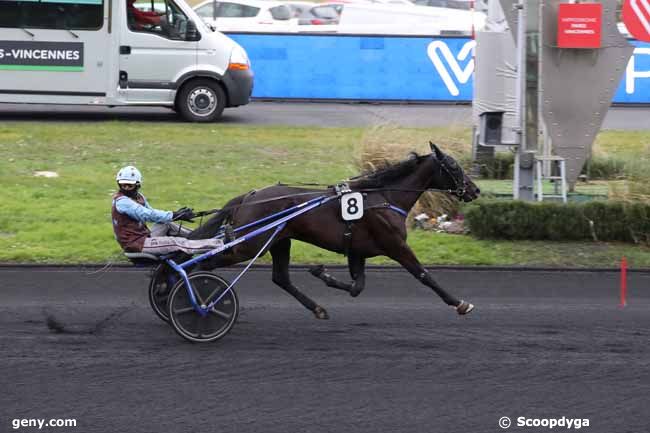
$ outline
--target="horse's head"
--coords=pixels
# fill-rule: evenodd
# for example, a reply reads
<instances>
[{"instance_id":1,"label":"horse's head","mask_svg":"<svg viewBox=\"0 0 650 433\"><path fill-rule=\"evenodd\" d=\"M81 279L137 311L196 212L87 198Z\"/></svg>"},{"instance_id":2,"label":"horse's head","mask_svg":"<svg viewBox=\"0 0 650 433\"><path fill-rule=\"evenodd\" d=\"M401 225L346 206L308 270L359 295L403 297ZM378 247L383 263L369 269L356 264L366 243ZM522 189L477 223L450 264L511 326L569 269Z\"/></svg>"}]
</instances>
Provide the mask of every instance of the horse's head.
<instances>
[{"instance_id":1,"label":"horse's head","mask_svg":"<svg viewBox=\"0 0 650 433\"><path fill-rule=\"evenodd\" d=\"M469 202L477 198L481 191L477 186L464 172L460 165L450 156L445 154L434 144L430 142L433 157L437 160L440 172L436 176L436 183L435 188L449 191L461 200Z\"/></svg>"}]
</instances>

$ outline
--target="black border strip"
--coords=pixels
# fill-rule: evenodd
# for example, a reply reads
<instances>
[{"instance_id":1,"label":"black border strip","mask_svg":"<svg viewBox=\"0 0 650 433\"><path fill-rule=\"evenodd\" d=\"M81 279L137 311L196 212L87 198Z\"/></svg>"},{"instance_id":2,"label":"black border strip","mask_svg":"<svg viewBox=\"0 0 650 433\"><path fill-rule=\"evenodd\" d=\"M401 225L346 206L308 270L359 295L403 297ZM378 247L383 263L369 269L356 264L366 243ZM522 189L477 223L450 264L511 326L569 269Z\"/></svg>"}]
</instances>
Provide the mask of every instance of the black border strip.
<instances>
[{"instance_id":1,"label":"black border strip","mask_svg":"<svg viewBox=\"0 0 650 433\"><path fill-rule=\"evenodd\" d=\"M106 93L84 92L68 92L46 91L40 91L18 90L0 89L0 94L28 95L37 95L60 96L81 96L102 97L106 97Z\"/></svg>"}]
</instances>

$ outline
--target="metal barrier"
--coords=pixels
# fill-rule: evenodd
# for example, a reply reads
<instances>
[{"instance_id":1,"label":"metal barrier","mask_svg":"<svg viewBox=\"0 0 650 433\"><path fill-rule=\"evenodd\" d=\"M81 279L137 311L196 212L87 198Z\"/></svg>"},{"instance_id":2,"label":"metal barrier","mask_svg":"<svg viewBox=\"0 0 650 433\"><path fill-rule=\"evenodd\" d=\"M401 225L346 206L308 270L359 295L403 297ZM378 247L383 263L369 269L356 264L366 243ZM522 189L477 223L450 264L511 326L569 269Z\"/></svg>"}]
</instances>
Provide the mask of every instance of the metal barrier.
<instances>
[{"instance_id":1,"label":"metal barrier","mask_svg":"<svg viewBox=\"0 0 650 433\"><path fill-rule=\"evenodd\" d=\"M426 102L447 102L468 103L472 101L474 62L473 56L474 40L464 37L387 36L378 35L228 33L229 36L245 48L249 55L255 75L254 98L285 99ZM650 44L634 41L635 53L624 72L613 102L619 104L650 104Z\"/></svg>"}]
</instances>

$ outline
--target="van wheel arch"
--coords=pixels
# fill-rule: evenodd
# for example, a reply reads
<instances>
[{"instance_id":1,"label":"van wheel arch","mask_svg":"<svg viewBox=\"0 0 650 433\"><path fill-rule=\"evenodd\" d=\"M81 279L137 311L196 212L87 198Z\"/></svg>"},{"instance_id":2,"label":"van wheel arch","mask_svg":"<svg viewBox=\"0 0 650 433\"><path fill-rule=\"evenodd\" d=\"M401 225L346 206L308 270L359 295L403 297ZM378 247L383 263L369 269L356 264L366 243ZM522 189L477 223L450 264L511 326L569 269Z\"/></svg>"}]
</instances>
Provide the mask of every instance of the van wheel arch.
<instances>
[{"instance_id":1,"label":"van wheel arch","mask_svg":"<svg viewBox=\"0 0 650 433\"><path fill-rule=\"evenodd\" d=\"M175 110L185 118L185 120L193 122L212 122L218 119L221 115L224 109L228 104L228 97L224 86L221 81L210 76L194 76L183 81L177 92L174 104Z\"/></svg>"}]
</instances>

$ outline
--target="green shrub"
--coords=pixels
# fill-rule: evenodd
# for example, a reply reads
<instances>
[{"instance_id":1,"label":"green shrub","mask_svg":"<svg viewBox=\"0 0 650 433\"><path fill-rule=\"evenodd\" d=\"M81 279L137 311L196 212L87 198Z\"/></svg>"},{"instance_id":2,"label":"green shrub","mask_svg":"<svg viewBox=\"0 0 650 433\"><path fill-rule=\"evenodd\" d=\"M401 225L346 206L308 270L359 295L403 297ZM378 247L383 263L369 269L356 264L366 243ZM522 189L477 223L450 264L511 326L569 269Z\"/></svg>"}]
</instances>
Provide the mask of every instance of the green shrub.
<instances>
[{"instance_id":1,"label":"green shrub","mask_svg":"<svg viewBox=\"0 0 650 433\"><path fill-rule=\"evenodd\" d=\"M511 153L497 152L492 159L478 163L479 173L480 177L484 179L495 179L499 180L508 179L512 179L513 175L514 155Z\"/></svg>"},{"instance_id":2,"label":"green shrub","mask_svg":"<svg viewBox=\"0 0 650 433\"><path fill-rule=\"evenodd\" d=\"M591 159L586 162L581 172L590 179L595 180L606 180L627 177L626 169L628 165L625 161L618 159L596 157ZM500 180L513 178L514 154L507 152L497 152L493 159L478 163L480 177L484 179L493 179ZM468 160L463 166L471 167L472 162Z\"/></svg>"},{"instance_id":3,"label":"green shrub","mask_svg":"<svg viewBox=\"0 0 650 433\"><path fill-rule=\"evenodd\" d=\"M626 164L623 160L608 158L602 158L596 157L588 160L584 166L581 173L585 175L590 179L597 179L606 180L619 178L626 176Z\"/></svg>"},{"instance_id":4,"label":"green shrub","mask_svg":"<svg viewBox=\"0 0 650 433\"><path fill-rule=\"evenodd\" d=\"M490 200L479 200L464 209L465 219L472 235L481 238L547 240L575 240L596 239L602 241L646 242L650 241L650 205L595 201L583 204L533 203L518 201Z\"/></svg>"}]
</instances>

